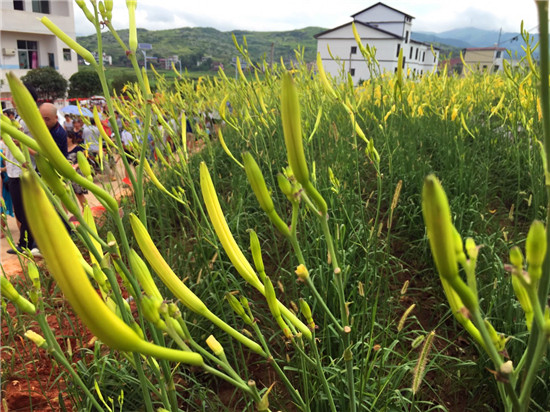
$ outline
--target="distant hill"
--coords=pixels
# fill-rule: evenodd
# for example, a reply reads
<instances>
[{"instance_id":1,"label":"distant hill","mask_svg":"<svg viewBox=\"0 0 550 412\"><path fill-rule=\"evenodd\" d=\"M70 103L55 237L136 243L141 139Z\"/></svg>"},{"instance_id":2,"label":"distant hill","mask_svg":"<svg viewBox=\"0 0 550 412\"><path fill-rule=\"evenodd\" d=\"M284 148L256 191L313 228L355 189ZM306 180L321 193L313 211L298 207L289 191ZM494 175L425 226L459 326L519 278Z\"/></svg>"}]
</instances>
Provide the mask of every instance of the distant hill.
<instances>
[{"instance_id":1,"label":"distant hill","mask_svg":"<svg viewBox=\"0 0 550 412\"><path fill-rule=\"evenodd\" d=\"M521 46L526 46L519 32L504 32L500 33L496 30L486 30L469 27L465 28L455 29L439 33L427 32L412 32L412 38L419 41L431 43L436 43L451 46L458 49L473 47L492 47L498 45L507 49L521 57L525 54ZM536 41L539 36L535 33L531 33Z\"/></svg>"},{"instance_id":2,"label":"distant hill","mask_svg":"<svg viewBox=\"0 0 550 412\"><path fill-rule=\"evenodd\" d=\"M238 53L231 38L233 33L241 45L245 36L249 53L253 61L261 62L264 57L268 63L273 55L274 61L280 61L281 57L286 61L294 58L296 49L303 48L305 60L308 62L316 60L317 43L314 35L326 29L318 27L309 27L298 30L279 32L257 32L237 30L229 32L223 32L213 28L186 27L175 29L152 31L138 28L138 36L139 42L152 44L152 50L147 50L147 57L154 56L161 58L177 55L181 61L183 67L192 70L203 57L211 57L212 62L222 62L227 68ZM110 33L104 33L103 38L103 52L113 57L113 65L122 66L129 65L128 60L118 44ZM77 41L93 52L97 50L96 35L77 37ZM120 30L119 35L126 43L128 39L128 30ZM210 61L206 60L203 65L209 65ZM140 52L138 61L143 60Z\"/></svg>"},{"instance_id":3,"label":"distant hill","mask_svg":"<svg viewBox=\"0 0 550 412\"><path fill-rule=\"evenodd\" d=\"M305 61L310 62L316 60L317 43L314 35L327 29L319 27L309 27L293 31L271 32L247 31L237 30L225 32L213 28L186 27L175 29L152 31L138 28L139 42L152 44L152 50L147 51L147 57L165 58L176 55L180 58L183 67L191 71L195 69L208 70L212 62L220 62L227 68L238 54L232 40L233 33L241 44L245 36L249 53L254 62L261 62L264 58L268 62L272 59L277 62L282 58L286 61L294 59L296 49L303 49ZM461 28L438 33L428 32L412 32L412 39L432 44L440 49L442 55L452 54L456 57L462 48L495 46L499 39L499 32L472 28ZM112 56L114 66L129 66L129 62L111 34L105 33L103 37L103 48L105 53ZM505 47L521 56L525 55L521 47L524 43L519 33L506 32L500 34L500 46ZM91 51L97 50L95 35L77 37L80 43ZM118 33L125 42L128 38L128 30L122 30ZM141 63L143 59L140 53L138 59ZM197 66L202 61L202 67Z\"/></svg>"}]
</instances>

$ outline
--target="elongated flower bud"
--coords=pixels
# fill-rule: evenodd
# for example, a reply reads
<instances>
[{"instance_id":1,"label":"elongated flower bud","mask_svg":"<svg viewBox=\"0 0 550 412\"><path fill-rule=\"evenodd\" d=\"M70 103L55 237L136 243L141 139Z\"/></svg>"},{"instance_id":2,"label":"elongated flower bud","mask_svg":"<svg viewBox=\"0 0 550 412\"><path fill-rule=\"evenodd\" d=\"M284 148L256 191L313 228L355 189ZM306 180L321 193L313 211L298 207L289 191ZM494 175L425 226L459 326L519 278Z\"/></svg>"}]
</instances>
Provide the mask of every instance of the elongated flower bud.
<instances>
[{"instance_id":1,"label":"elongated flower bud","mask_svg":"<svg viewBox=\"0 0 550 412\"><path fill-rule=\"evenodd\" d=\"M288 326L284 321L282 317L278 302L273 285L269 277L266 276L264 283L265 291L265 295L268 305L273 316L286 337L289 338L293 336Z\"/></svg>"},{"instance_id":2,"label":"elongated flower bud","mask_svg":"<svg viewBox=\"0 0 550 412\"><path fill-rule=\"evenodd\" d=\"M300 298L299 303L300 310L302 314L303 314L310 329L313 330L315 329L315 324L312 316L312 312L310 307L306 301L302 298Z\"/></svg>"},{"instance_id":3,"label":"elongated flower bud","mask_svg":"<svg viewBox=\"0 0 550 412\"><path fill-rule=\"evenodd\" d=\"M42 336L35 332L31 330L27 330L24 335L27 339L31 340L37 347L45 349L47 348L47 343L45 339Z\"/></svg>"},{"instance_id":4,"label":"elongated flower bud","mask_svg":"<svg viewBox=\"0 0 550 412\"><path fill-rule=\"evenodd\" d=\"M60 150L50 133L44 122L36 104L29 91L17 77L11 72L6 75L18 112L24 120L32 135L38 143L42 151L46 153L48 159L57 170L66 177L72 180L77 174Z\"/></svg>"},{"instance_id":5,"label":"elongated flower bud","mask_svg":"<svg viewBox=\"0 0 550 412\"><path fill-rule=\"evenodd\" d=\"M33 314L36 312L35 306L29 301L20 295L18 291L14 288L10 281L3 275L0 275L0 289L1 295L12 302L16 306L21 310L26 313Z\"/></svg>"},{"instance_id":6,"label":"elongated flower bud","mask_svg":"<svg viewBox=\"0 0 550 412\"><path fill-rule=\"evenodd\" d=\"M425 178L422 195L422 210L433 257L439 274L444 278L449 280L458 276L458 267L455 248L455 242L451 217L451 213L446 195L441 185L435 176L431 175Z\"/></svg>"},{"instance_id":7,"label":"elongated flower bud","mask_svg":"<svg viewBox=\"0 0 550 412\"><path fill-rule=\"evenodd\" d=\"M248 151L243 154L243 161L245 170L250 184L262 209L268 216L277 229L286 237L290 236L290 231L287 225L284 223L275 210L271 196L267 188L264 178L260 169L253 157Z\"/></svg>"},{"instance_id":8,"label":"elongated flower bud","mask_svg":"<svg viewBox=\"0 0 550 412\"><path fill-rule=\"evenodd\" d=\"M542 266L546 253L547 246L546 239L546 230L544 224L539 221L534 221L531 225L530 229L528 233L525 248L527 262L529 275L532 281L536 283L540 278L542 274Z\"/></svg>"},{"instance_id":9,"label":"elongated flower bud","mask_svg":"<svg viewBox=\"0 0 550 412\"><path fill-rule=\"evenodd\" d=\"M14 139L18 140L22 144L35 151L39 152L41 151L40 147L36 141L31 137L25 134L14 125L9 120L6 116L2 115L0 122L0 128L1 132L7 134Z\"/></svg>"},{"instance_id":10,"label":"elongated flower bud","mask_svg":"<svg viewBox=\"0 0 550 412\"><path fill-rule=\"evenodd\" d=\"M289 73L284 73L282 80L281 105L281 113L285 142L289 164L296 178L302 185L309 181L309 173L303 147L300 108L298 94L293 79Z\"/></svg>"},{"instance_id":11,"label":"elongated flower bud","mask_svg":"<svg viewBox=\"0 0 550 412\"><path fill-rule=\"evenodd\" d=\"M79 151L78 153L77 151L77 160L79 168L82 173L85 177L90 178L91 176L91 168L87 158L83 151Z\"/></svg>"},{"instance_id":12,"label":"elongated flower bud","mask_svg":"<svg viewBox=\"0 0 550 412\"><path fill-rule=\"evenodd\" d=\"M16 160L21 164L25 163L26 160L24 155L21 150L13 141L11 137L8 133L2 133L2 139L5 143L8 149L12 154L15 159Z\"/></svg>"},{"instance_id":13,"label":"elongated flower bud","mask_svg":"<svg viewBox=\"0 0 550 412\"><path fill-rule=\"evenodd\" d=\"M69 47L73 50L94 67L97 67L97 63L91 52L86 49L75 41L49 19L46 17L44 17L39 20L54 34ZM17 105L17 106L19 110L19 105Z\"/></svg>"},{"instance_id":14,"label":"elongated flower bud","mask_svg":"<svg viewBox=\"0 0 550 412\"><path fill-rule=\"evenodd\" d=\"M250 238L250 246L253 259L256 269L260 277L263 281L263 276L265 276L265 272L260 243L257 235L254 230L249 230Z\"/></svg>"},{"instance_id":15,"label":"elongated flower bud","mask_svg":"<svg viewBox=\"0 0 550 412\"><path fill-rule=\"evenodd\" d=\"M129 19L129 49L134 53L136 52L138 44L137 37L137 30L135 18L135 12L137 5L137 0L127 0L126 3L128 9Z\"/></svg>"},{"instance_id":16,"label":"elongated flower bud","mask_svg":"<svg viewBox=\"0 0 550 412\"><path fill-rule=\"evenodd\" d=\"M331 97L335 98L336 100L337 96L334 90L330 84L327 77L322 63L322 59L320 54L318 51L317 56L317 68L319 77L321 81L321 83L326 92L328 92Z\"/></svg>"},{"instance_id":17,"label":"elongated flower bud","mask_svg":"<svg viewBox=\"0 0 550 412\"><path fill-rule=\"evenodd\" d=\"M211 178L207 168L203 161L200 166L200 180L201 188L204 200L210 219L218 237L223 247L231 261L241 276L251 285L264 294L264 286L261 282L248 261L237 244L228 226L224 216ZM280 309L286 318L310 340L312 337L311 332L303 322L302 322L283 305L279 302Z\"/></svg>"},{"instance_id":18,"label":"elongated flower bud","mask_svg":"<svg viewBox=\"0 0 550 412\"><path fill-rule=\"evenodd\" d=\"M138 352L163 359L197 365L203 365L203 359L199 354L170 349L152 344L140 338L132 329L113 313L109 309L93 288L80 263L76 247L63 225L57 213L38 183L30 173L23 173L22 188L25 213L28 218L30 227L52 275L63 292L65 297L85 325L105 344L115 349L126 351Z\"/></svg>"},{"instance_id":19,"label":"elongated flower bud","mask_svg":"<svg viewBox=\"0 0 550 412\"><path fill-rule=\"evenodd\" d=\"M106 133L98 113L97 106L93 106L93 115L95 124L98 129L100 133L100 135L107 144L112 147L116 147L115 143L112 140Z\"/></svg>"},{"instance_id":20,"label":"elongated flower bud","mask_svg":"<svg viewBox=\"0 0 550 412\"><path fill-rule=\"evenodd\" d=\"M161 319L159 310L162 304L162 299L154 297L148 296L142 296L141 303L144 317L158 328L162 330L166 330L166 323Z\"/></svg>"},{"instance_id":21,"label":"elongated flower bud","mask_svg":"<svg viewBox=\"0 0 550 412\"><path fill-rule=\"evenodd\" d=\"M268 213L274 209L273 201L267 187L262 173L257 163L249 152L245 152L242 156L245 170L250 184L263 211Z\"/></svg>"},{"instance_id":22,"label":"elongated flower bud","mask_svg":"<svg viewBox=\"0 0 550 412\"><path fill-rule=\"evenodd\" d=\"M210 335L206 340L206 342L209 347L216 356L221 356L224 354L224 350L220 343L217 340L213 335Z\"/></svg>"},{"instance_id":23,"label":"elongated flower bud","mask_svg":"<svg viewBox=\"0 0 550 412\"><path fill-rule=\"evenodd\" d=\"M164 259L153 242L145 227L136 215L130 214L130 222L137 242L146 259L163 282L174 295L187 307L194 312L200 314L206 318L246 346L262 355L266 355L259 345L246 337L234 329L211 312L206 306L176 275Z\"/></svg>"},{"instance_id":24,"label":"elongated flower bud","mask_svg":"<svg viewBox=\"0 0 550 412\"><path fill-rule=\"evenodd\" d=\"M235 240L228 226L224 216L211 178L207 168L203 161L200 166L200 178L201 188L205 204L211 221L218 237L223 247L231 261L241 276L250 284L256 288L263 291L263 287L252 267L242 252Z\"/></svg>"},{"instance_id":25,"label":"elongated flower bud","mask_svg":"<svg viewBox=\"0 0 550 412\"><path fill-rule=\"evenodd\" d=\"M504 352L505 350L505 345L507 340L503 334L499 334L494 328L490 322L486 319L484 319L484 323L486 327L492 342L499 353Z\"/></svg>"},{"instance_id":26,"label":"elongated flower bud","mask_svg":"<svg viewBox=\"0 0 550 412\"><path fill-rule=\"evenodd\" d=\"M132 272L147 295L153 297L157 298L162 300L162 296L156 285L146 264L137 253L134 249L131 249L129 255L129 261Z\"/></svg>"},{"instance_id":27,"label":"elongated flower bud","mask_svg":"<svg viewBox=\"0 0 550 412\"><path fill-rule=\"evenodd\" d=\"M247 315L243 306L239 300L234 296L230 293L225 293L225 297L228 302L230 306L237 316L241 317L246 324L251 325L252 325L252 322L249 316Z\"/></svg>"},{"instance_id":28,"label":"elongated flower bud","mask_svg":"<svg viewBox=\"0 0 550 412\"><path fill-rule=\"evenodd\" d=\"M76 3L80 8L84 14L87 19L93 24L95 23L95 18L87 7L84 0L75 0Z\"/></svg>"}]
</instances>

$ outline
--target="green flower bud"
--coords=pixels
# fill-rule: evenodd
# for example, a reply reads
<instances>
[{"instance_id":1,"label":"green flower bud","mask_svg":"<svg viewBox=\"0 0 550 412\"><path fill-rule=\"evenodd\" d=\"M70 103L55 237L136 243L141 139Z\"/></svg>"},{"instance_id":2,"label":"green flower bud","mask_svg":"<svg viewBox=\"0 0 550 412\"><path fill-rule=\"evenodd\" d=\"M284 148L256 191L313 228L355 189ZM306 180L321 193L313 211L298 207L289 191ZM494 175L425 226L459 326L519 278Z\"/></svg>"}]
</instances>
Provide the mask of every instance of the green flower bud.
<instances>
[{"instance_id":1,"label":"green flower bud","mask_svg":"<svg viewBox=\"0 0 550 412\"><path fill-rule=\"evenodd\" d=\"M25 313L34 314L36 310L34 305L26 299L21 296L11 283L4 275L0 275L0 294L4 297L12 302L16 306Z\"/></svg>"},{"instance_id":2,"label":"green flower bud","mask_svg":"<svg viewBox=\"0 0 550 412\"><path fill-rule=\"evenodd\" d=\"M308 304L303 298L300 298L299 302L300 310L304 316L308 325L308 326L311 330L315 330L315 325L314 321L312 317L312 312L309 305Z\"/></svg>"},{"instance_id":3,"label":"green flower bud","mask_svg":"<svg viewBox=\"0 0 550 412\"><path fill-rule=\"evenodd\" d=\"M85 177L90 178L91 176L91 168L87 158L83 151L79 151L78 153L77 151L77 160L79 168L82 173Z\"/></svg>"},{"instance_id":4,"label":"green flower bud","mask_svg":"<svg viewBox=\"0 0 550 412\"><path fill-rule=\"evenodd\" d=\"M263 260L262 256L260 243L257 235L254 230L250 230L249 235L250 233L250 246L254 263L260 278L263 282L263 277L265 276L265 272Z\"/></svg>"},{"instance_id":5,"label":"green flower bud","mask_svg":"<svg viewBox=\"0 0 550 412\"><path fill-rule=\"evenodd\" d=\"M526 258L528 265L528 271L531 278L534 282L538 281L542 274L542 266L546 253L547 246L546 239L546 230L544 224L539 221L534 221L531 225L530 229L528 233L525 247L526 251Z\"/></svg>"},{"instance_id":6,"label":"green flower bud","mask_svg":"<svg viewBox=\"0 0 550 412\"><path fill-rule=\"evenodd\" d=\"M136 52L138 44L137 39L137 30L135 18L135 12L137 5L137 0L127 0L126 3L128 9L129 17L129 49L134 53Z\"/></svg>"},{"instance_id":7,"label":"green flower bud","mask_svg":"<svg viewBox=\"0 0 550 412\"><path fill-rule=\"evenodd\" d=\"M166 330L166 325L164 321L160 318L160 308L162 304L162 300L154 297L146 296L142 296L141 303L144 317L150 322L154 324L158 328L162 330Z\"/></svg>"}]
</instances>

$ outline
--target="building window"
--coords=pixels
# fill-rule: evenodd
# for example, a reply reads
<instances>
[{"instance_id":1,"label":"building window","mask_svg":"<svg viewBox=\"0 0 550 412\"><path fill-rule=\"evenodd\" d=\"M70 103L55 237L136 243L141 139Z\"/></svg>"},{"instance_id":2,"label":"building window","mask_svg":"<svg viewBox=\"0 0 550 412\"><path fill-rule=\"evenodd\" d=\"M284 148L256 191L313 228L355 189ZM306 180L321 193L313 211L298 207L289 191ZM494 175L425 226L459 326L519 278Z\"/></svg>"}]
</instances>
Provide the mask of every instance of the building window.
<instances>
[{"instance_id":1,"label":"building window","mask_svg":"<svg viewBox=\"0 0 550 412\"><path fill-rule=\"evenodd\" d=\"M413 54L413 50L414 48L412 47L410 48L409 59L412 59Z\"/></svg>"},{"instance_id":2,"label":"building window","mask_svg":"<svg viewBox=\"0 0 550 412\"><path fill-rule=\"evenodd\" d=\"M483 71L487 71L487 65L483 65L482 67Z\"/></svg>"},{"instance_id":3,"label":"building window","mask_svg":"<svg viewBox=\"0 0 550 412\"><path fill-rule=\"evenodd\" d=\"M54 53L48 53L48 61L49 67L55 68L55 57Z\"/></svg>"},{"instance_id":4,"label":"building window","mask_svg":"<svg viewBox=\"0 0 550 412\"><path fill-rule=\"evenodd\" d=\"M406 31L405 39L405 43L408 43L409 41L409 31Z\"/></svg>"},{"instance_id":5,"label":"building window","mask_svg":"<svg viewBox=\"0 0 550 412\"><path fill-rule=\"evenodd\" d=\"M419 53L419 49L417 48L416 47L415 60L418 60Z\"/></svg>"},{"instance_id":6,"label":"building window","mask_svg":"<svg viewBox=\"0 0 550 412\"><path fill-rule=\"evenodd\" d=\"M49 0L32 0L32 11L36 13L50 14L50 4Z\"/></svg>"},{"instance_id":7,"label":"building window","mask_svg":"<svg viewBox=\"0 0 550 412\"><path fill-rule=\"evenodd\" d=\"M497 51L496 53L496 57L497 59L501 57L501 51Z\"/></svg>"},{"instance_id":8,"label":"building window","mask_svg":"<svg viewBox=\"0 0 550 412\"><path fill-rule=\"evenodd\" d=\"M71 49L67 48L63 48L63 60L66 61L71 61L72 57L71 56Z\"/></svg>"},{"instance_id":9,"label":"building window","mask_svg":"<svg viewBox=\"0 0 550 412\"><path fill-rule=\"evenodd\" d=\"M499 68L499 65L494 65L493 68L493 72L498 72Z\"/></svg>"},{"instance_id":10,"label":"building window","mask_svg":"<svg viewBox=\"0 0 550 412\"><path fill-rule=\"evenodd\" d=\"M356 54L357 52L357 46L351 46L351 49L350 54Z\"/></svg>"},{"instance_id":11,"label":"building window","mask_svg":"<svg viewBox=\"0 0 550 412\"><path fill-rule=\"evenodd\" d=\"M351 76L355 76L355 68L351 68L350 71L349 70Z\"/></svg>"},{"instance_id":12,"label":"building window","mask_svg":"<svg viewBox=\"0 0 550 412\"><path fill-rule=\"evenodd\" d=\"M403 57L402 67L404 70L406 62L406 57Z\"/></svg>"},{"instance_id":13,"label":"building window","mask_svg":"<svg viewBox=\"0 0 550 412\"><path fill-rule=\"evenodd\" d=\"M17 43L18 52L19 60L19 69L33 69L38 68L38 46L36 41L32 41L18 40Z\"/></svg>"},{"instance_id":14,"label":"building window","mask_svg":"<svg viewBox=\"0 0 550 412\"><path fill-rule=\"evenodd\" d=\"M422 62L426 61L425 60L425 56L426 52L424 51L422 55Z\"/></svg>"},{"instance_id":15,"label":"building window","mask_svg":"<svg viewBox=\"0 0 550 412\"><path fill-rule=\"evenodd\" d=\"M19 10L24 11L24 1L22 0L13 0L13 6L14 10Z\"/></svg>"},{"instance_id":16,"label":"building window","mask_svg":"<svg viewBox=\"0 0 550 412\"><path fill-rule=\"evenodd\" d=\"M396 67L395 66L394 73L397 73L398 68Z\"/></svg>"},{"instance_id":17,"label":"building window","mask_svg":"<svg viewBox=\"0 0 550 412\"><path fill-rule=\"evenodd\" d=\"M397 44L397 48L396 57L399 57L399 54L401 46L400 44Z\"/></svg>"}]
</instances>

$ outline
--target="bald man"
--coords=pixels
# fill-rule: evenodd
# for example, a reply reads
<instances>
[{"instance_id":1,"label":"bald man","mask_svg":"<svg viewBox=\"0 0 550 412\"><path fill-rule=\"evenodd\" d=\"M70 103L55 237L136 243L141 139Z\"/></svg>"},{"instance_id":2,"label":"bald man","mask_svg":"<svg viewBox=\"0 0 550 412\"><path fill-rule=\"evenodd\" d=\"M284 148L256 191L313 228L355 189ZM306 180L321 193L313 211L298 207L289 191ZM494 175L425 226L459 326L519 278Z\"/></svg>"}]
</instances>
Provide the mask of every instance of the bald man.
<instances>
[{"instance_id":1,"label":"bald man","mask_svg":"<svg viewBox=\"0 0 550 412\"><path fill-rule=\"evenodd\" d=\"M40 113L52 136L58 147L65 157L67 156L67 134L65 129L61 125L58 121L57 112L57 108L53 104L49 103L44 103L39 106Z\"/></svg>"}]
</instances>

